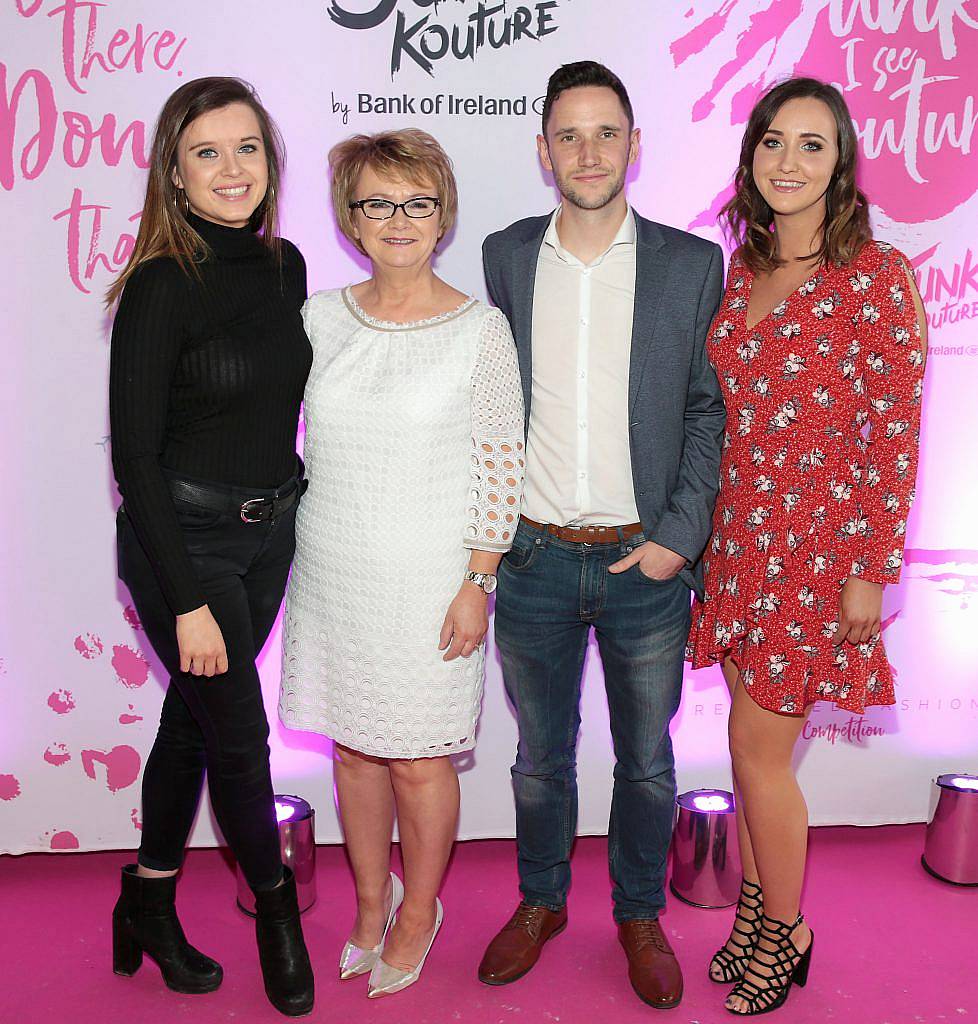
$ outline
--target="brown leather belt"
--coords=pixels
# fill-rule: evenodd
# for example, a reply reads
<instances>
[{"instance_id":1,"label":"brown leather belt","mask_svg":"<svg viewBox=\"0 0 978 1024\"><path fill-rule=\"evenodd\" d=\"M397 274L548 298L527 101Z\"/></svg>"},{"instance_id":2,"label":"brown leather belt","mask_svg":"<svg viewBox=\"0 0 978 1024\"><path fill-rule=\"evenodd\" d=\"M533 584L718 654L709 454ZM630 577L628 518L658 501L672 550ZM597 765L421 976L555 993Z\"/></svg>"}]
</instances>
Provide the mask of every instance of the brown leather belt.
<instances>
[{"instance_id":1,"label":"brown leather belt","mask_svg":"<svg viewBox=\"0 0 978 1024\"><path fill-rule=\"evenodd\" d=\"M529 526L549 534L560 540L573 543L596 544L619 543L619 531L622 538L627 539L642 532L642 523L628 524L620 527L610 526L562 527L551 524L541 524L522 514L519 518Z\"/></svg>"}]
</instances>

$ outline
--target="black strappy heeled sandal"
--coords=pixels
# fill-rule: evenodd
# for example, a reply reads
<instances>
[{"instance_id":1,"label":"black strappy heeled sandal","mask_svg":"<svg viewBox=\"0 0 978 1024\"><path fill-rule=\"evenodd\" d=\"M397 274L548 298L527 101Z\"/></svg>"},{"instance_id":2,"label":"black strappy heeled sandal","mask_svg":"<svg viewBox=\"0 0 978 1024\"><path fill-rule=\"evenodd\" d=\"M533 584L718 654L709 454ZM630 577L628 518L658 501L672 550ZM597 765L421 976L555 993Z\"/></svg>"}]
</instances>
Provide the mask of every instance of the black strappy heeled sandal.
<instances>
[{"instance_id":1,"label":"black strappy heeled sandal","mask_svg":"<svg viewBox=\"0 0 978 1024\"><path fill-rule=\"evenodd\" d=\"M807 983L814 939L813 931L808 947L802 953L790 938L792 933L804 920L801 914L792 925L763 915L761 935L774 949L766 949L759 946L743 977L733 988L730 994L745 1001L747 1008L740 1010L727 1006L728 1012L744 1016L760 1015L777 1009L784 1004L793 983L802 987ZM762 973L755 968L758 963L766 973ZM757 960L757 953L764 958Z\"/></svg>"},{"instance_id":2,"label":"black strappy heeled sandal","mask_svg":"<svg viewBox=\"0 0 978 1024\"><path fill-rule=\"evenodd\" d=\"M737 981L743 977L756 945L757 939L760 934L763 911L762 889L760 885L743 879L736 914L730 936L725 944L712 957L708 970L710 981L729 984ZM740 952L734 953L727 949L728 944L733 946ZM721 972L720 977L714 974L715 968Z\"/></svg>"}]
</instances>

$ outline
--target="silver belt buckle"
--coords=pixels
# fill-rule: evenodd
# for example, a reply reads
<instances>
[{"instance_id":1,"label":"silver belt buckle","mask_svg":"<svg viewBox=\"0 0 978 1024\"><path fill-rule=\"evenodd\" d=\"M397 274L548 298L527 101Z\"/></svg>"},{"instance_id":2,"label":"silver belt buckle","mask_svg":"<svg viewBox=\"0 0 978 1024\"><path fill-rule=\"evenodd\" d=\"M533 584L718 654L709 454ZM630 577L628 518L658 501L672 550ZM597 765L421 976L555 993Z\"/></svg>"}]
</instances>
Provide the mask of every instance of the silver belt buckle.
<instances>
[{"instance_id":1,"label":"silver belt buckle","mask_svg":"<svg viewBox=\"0 0 978 1024\"><path fill-rule=\"evenodd\" d=\"M243 522L251 524L264 521L260 518L250 518L249 514L256 506L260 506L266 499L260 498L246 500L240 507L240 517Z\"/></svg>"}]
</instances>

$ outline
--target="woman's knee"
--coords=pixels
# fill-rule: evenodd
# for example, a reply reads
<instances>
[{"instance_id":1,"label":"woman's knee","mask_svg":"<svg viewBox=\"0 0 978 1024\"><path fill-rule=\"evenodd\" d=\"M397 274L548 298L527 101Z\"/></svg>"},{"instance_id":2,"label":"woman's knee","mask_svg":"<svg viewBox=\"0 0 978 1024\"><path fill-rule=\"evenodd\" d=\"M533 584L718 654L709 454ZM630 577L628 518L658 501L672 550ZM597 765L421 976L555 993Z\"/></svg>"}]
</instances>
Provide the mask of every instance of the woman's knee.
<instances>
[{"instance_id":1,"label":"woman's knee","mask_svg":"<svg viewBox=\"0 0 978 1024\"><path fill-rule=\"evenodd\" d=\"M748 782L754 776L768 776L791 768L791 758L792 746L774 730L770 731L758 727L758 723L746 721L732 711L728 729L729 747L733 771L739 782Z\"/></svg>"},{"instance_id":2,"label":"woman's knee","mask_svg":"<svg viewBox=\"0 0 978 1024\"><path fill-rule=\"evenodd\" d=\"M256 785L263 786L270 775L270 750L267 743L256 743L245 747L223 746L214 758L208 758L208 770L218 775L223 782L234 785L236 790L247 791Z\"/></svg>"},{"instance_id":3,"label":"woman's knee","mask_svg":"<svg viewBox=\"0 0 978 1024\"><path fill-rule=\"evenodd\" d=\"M388 770L388 760L358 751L338 743L334 743L332 757L334 765L334 769L347 774L353 774L368 777Z\"/></svg>"},{"instance_id":4,"label":"woman's knee","mask_svg":"<svg viewBox=\"0 0 978 1024\"><path fill-rule=\"evenodd\" d=\"M756 742L752 744L747 738L737 734L731 729L729 733L729 748L733 773L739 780L748 780L760 765L762 758L759 754Z\"/></svg>"},{"instance_id":5,"label":"woman's knee","mask_svg":"<svg viewBox=\"0 0 978 1024\"><path fill-rule=\"evenodd\" d=\"M428 785L453 778L456 774L453 761L447 756L412 759L392 759L389 764L392 781L396 787L407 787Z\"/></svg>"}]
</instances>

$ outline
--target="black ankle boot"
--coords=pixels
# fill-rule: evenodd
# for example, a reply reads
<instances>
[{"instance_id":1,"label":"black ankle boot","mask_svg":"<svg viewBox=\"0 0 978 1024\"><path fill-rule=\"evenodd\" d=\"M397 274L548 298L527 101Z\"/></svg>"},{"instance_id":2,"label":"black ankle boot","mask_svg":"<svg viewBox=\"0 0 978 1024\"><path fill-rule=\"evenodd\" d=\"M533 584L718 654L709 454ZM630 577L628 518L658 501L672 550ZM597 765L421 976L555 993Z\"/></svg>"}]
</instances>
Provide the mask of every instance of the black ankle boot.
<instances>
[{"instance_id":1,"label":"black ankle boot","mask_svg":"<svg viewBox=\"0 0 978 1024\"><path fill-rule=\"evenodd\" d=\"M282 1013L289 1016L301 1016L312 1012L314 997L314 978L301 927L294 875L290 868L285 868L285 881L275 889L255 893L256 905L256 937L266 993L271 1004Z\"/></svg>"},{"instance_id":2,"label":"black ankle boot","mask_svg":"<svg viewBox=\"0 0 978 1024\"><path fill-rule=\"evenodd\" d=\"M174 991L191 994L206 993L216 990L222 982L223 972L220 964L198 951L187 942L175 910L176 877L147 878L137 875L137 865L127 865L122 870L121 894L113 911L113 970L117 974L129 977L135 973L141 965L144 953L156 962L167 986Z\"/></svg>"}]
</instances>

